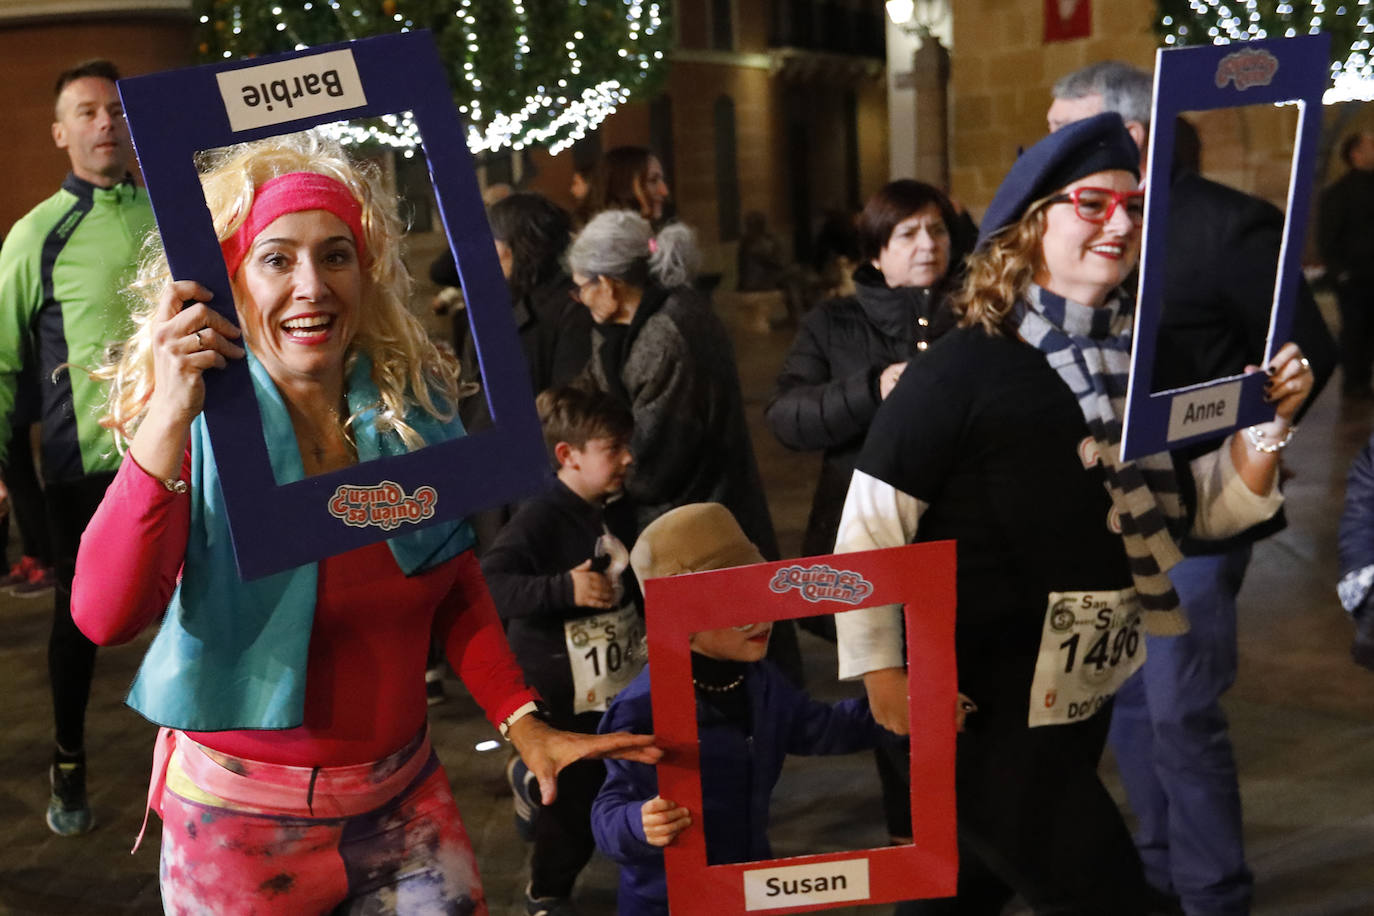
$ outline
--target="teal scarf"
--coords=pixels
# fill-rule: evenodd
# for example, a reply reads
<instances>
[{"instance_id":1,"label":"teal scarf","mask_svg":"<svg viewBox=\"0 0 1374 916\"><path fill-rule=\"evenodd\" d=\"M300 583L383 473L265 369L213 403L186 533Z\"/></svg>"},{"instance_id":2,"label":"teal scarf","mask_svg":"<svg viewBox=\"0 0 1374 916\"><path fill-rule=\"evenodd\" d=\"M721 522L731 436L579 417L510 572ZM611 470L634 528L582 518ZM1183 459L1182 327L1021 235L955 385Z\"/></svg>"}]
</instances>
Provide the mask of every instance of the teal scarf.
<instances>
[{"instance_id":1,"label":"teal scarf","mask_svg":"<svg viewBox=\"0 0 1374 916\"><path fill-rule=\"evenodd\" d=\"M196 417L191 432L191 519L183 572L161 628L144 659L126 702L155 724L193 731L294 728L303 724L306 668L319 573L315 562L247 583L238 577L211 441L203 417ZM303 479L304 472L290 419L276 386L251 352L247 357L261 415L270 461L278 486ZM367 357L359 356L348 378L348 400L360 462L407 451L398 434L378 434L373 423L380 398ZM389 539L387 543L403 573L408 576L443 563L470 547L474 537L465 521L438 524ZM418 408L405 418L428 445L465 435L457 418L445 425Z\"/></svg>"}]
</instances>

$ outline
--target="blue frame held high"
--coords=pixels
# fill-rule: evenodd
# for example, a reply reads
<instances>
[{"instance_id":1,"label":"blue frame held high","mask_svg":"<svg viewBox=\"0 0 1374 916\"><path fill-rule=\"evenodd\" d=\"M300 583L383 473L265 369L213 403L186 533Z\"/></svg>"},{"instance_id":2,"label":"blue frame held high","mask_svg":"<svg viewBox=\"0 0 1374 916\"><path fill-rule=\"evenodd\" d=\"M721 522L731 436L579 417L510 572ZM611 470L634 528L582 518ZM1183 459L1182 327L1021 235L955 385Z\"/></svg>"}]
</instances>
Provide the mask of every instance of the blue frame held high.
<instances>
[{"instance_id":1,"label":"blue frame held high","mask_svg":"<svg viewBox=\"0 0 1374 916\"><path fill-rule=\"evenodd\" d=\"M198 152L340 121L410 111L420 131L442 221L457 263L494 427L479 434L280 485L273 476L247 363L233 359L226 370L206 372L206 417L226 503L240 577L252 579L361 547L398 533L393 526L419 494L427 513L413 513L404 524L424 527L526 496L547 479L548 468L526 367L460 119L432 35L417 31L121 80L118 86L173 277L196 279L215 294L211 306L237 324L230 283L194 161ZM343 488L365 488L398 503L382 522L348 523L330 512L330 501Z\"/></svg>"},{"instance_id":2,"label":"blue frame held high","mask_svg":"<svg viewBox=\"0 0 1374 916\"><path fill-rule=\"evenodd\" d=\"M1310 210L1315 161L1321 124L1321 102L1328 78L1330 35L1319 35L1157 51L1144 232L1131 373L1121 444L1122 458L1129 460L1214 437L1274 418L1274 406L1264 401L1265 372L1209 380L1183 388L1155 393L1152 385L1164 294L1176 117L1184 112L1281 103L1297 104L1299 119L1290 176L1284 231L1262 366L1267 366L1291 332L1300 275L1302 242Z\"/></svg>"}]
</instances>

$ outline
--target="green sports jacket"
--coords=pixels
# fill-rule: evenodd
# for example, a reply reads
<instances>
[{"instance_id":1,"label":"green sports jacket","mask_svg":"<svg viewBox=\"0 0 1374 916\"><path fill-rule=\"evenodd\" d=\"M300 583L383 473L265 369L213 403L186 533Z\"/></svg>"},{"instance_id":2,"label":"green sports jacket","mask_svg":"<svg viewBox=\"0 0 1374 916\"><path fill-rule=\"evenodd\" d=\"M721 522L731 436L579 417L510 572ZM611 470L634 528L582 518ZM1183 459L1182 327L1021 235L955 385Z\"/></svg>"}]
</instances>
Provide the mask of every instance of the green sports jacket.
<instances>
[{"instance_id":1,"label":"green sports jacket","mask_svg":"<svg viewBox=\"0 0 1374 916\"><path fill-rule=\"evenodd\" d=\"M120 461L111 433L99 425L108 386L91 378L87 371L103 364L108 347L127 338L131 330L130 303L124 291L132 277L142 241L154 223L146 192L129 180L103 190L69 173L60 190L17 221L0 249L0 463L5 462L11 442L10 415L26 353L35 361L40 389L44 478L50 482L71 481L93 473L116 470Z\"/></svg>"}]
</instances>

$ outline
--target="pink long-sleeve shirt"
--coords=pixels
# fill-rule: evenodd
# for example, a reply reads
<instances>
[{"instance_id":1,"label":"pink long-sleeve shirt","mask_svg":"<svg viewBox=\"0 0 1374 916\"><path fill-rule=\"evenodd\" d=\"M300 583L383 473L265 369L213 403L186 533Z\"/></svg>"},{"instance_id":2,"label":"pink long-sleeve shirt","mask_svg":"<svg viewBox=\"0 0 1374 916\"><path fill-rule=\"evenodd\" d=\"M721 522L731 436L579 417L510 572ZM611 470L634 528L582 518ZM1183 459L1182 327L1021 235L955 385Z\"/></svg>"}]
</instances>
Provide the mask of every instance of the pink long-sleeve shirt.
<instances>
[{"instance_id":1,"label":"pink long-sleeve shirt","mask_svg":"<svg viewBox=\"0 0 1374 916\"><path fill-rule=\"evenodd\" d=\"M526 685L509 648L474 554L470 550L432 569L409 577L404 576L385 543L377 543L320 561L316 603L307 664L304 725L290 729L191 733L194 739L207 747L240 757L295 766L339 766L378 760L405 744L424 724L427 707L423 675L431 633L445 647L448 659L494 725L536 696ZM95 643L107 645L129 641L160 616L169 603L182 567L189 530L191 497L172 493L127 456L81 540L71 608L77 625ZM183 463L182 479L189 480L189 452Z\"/></svg>"}]
</instances>

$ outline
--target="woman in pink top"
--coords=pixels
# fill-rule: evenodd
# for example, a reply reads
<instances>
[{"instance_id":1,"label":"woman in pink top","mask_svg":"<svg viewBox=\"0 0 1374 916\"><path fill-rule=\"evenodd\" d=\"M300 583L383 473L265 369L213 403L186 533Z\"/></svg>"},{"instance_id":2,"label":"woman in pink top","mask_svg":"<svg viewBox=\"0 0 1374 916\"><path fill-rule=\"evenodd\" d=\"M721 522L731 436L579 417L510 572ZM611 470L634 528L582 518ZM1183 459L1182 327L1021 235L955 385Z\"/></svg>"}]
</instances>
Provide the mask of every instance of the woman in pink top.
<instances>
[{"instance_id":1,"label":"woman in pink top","mask_svg":"<svg viewBox=\"0 0 1374 916\"><path fill-rule=\"evenodd\" d=\"M146 260L136 285L147 304L119 362L104 371L114 382L106 421L128 444L126 460L83 539L72 602L77 624L98 644L125 642L167 612L130 696L130 704L161 726L149 802L163 817L161 883L167 912L306 913L332 911L485 913L473 857L445 776L428 743L423 672L432 633L492 722L510 739L551 800L558 770L576 759L607 754L652 762L660 755L647 737L570 735L544 725L507 645L462 524L435 526L250 583L239 581L227 549L223 502L203 422L204 374L251 353L250 364L277 475L308 476L347 467L388 437L410 449L462 431L451 423L458 397L457 366L435 348L406 308L410 282L398 254L399 222L375 172L356 167L338 147L310 133L236 146L217 155L201 177L232 283L239 328L205 305L211 293L192 280L172 280L161 254Z\"/></svg>"}]
</instances>

